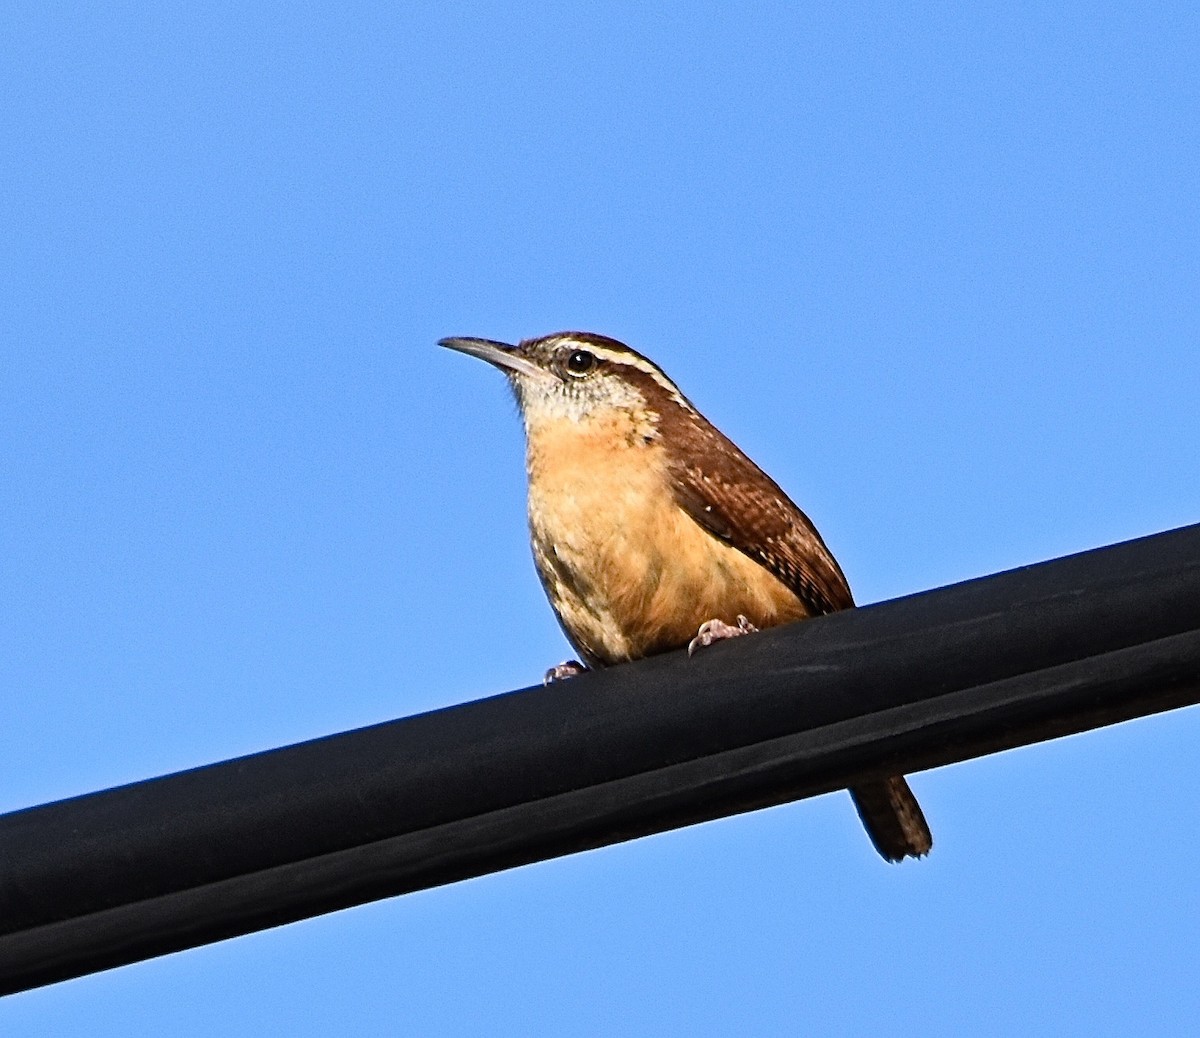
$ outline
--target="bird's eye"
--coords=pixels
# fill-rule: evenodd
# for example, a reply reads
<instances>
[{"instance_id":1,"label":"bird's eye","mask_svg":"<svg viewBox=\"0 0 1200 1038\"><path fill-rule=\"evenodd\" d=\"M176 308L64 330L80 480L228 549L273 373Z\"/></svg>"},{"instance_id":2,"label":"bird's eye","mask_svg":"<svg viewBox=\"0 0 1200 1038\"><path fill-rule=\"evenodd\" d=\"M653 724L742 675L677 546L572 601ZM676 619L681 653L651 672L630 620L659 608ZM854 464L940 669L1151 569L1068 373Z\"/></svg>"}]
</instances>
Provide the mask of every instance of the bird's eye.
<instances>
[{"instance_id":1,"label":"bird's eye","mask_svg":"<svg viewBox=\"0 0 1200 1038\"><path fill-rule=\"evenodd\" d=\"M595 367L596 359L592 353L582 350L575 350L567 358L566 365L568 372L575 376L584 376Z\"/></svg>"}]
</instances>

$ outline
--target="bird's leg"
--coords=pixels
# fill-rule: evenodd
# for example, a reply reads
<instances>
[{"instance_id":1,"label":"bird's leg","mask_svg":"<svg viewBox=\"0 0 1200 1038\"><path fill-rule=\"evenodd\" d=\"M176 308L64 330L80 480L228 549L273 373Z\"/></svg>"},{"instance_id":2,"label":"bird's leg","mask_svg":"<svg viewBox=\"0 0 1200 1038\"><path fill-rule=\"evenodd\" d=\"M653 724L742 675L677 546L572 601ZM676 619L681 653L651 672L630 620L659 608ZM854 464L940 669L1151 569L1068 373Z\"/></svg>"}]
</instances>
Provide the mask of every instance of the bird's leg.
<instances>
[{"instance_id":1,"label":"bird's leg","mask_svg":"<svg viewBox=\"0 0 1200 1038\"><path fill-rule=\"evenodd\" d=\"M546 685L573 677L585 672L587 668L576 660L567 660L547 670L544 677L544 684Z\"/></svg>"},{"instance_id":2,"label":"bird's leg","mask_svg":"<svg viewBox=\"0 0 1200 1038\"><path fill-rule=\"evenodd\" d=\"M688 652L689 656L693 655L697 649L705 647L719 641L757 632L758 628L745 616L740 613L737 617L737 626L732 626L717 618L712 619L702 624L699 628L697 634L688 645Z\"/></svg>"}]
</instances>

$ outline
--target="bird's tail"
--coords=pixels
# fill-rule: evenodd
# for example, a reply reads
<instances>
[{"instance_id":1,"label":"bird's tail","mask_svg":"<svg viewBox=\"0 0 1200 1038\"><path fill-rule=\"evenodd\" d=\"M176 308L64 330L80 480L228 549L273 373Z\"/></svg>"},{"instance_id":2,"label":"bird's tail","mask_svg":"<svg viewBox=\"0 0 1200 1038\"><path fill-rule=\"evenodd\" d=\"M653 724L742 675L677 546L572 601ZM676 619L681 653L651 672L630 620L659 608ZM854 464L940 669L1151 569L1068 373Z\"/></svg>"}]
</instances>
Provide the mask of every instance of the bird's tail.
<instances>
[{"instance_id":1,"label":"bird's tail","mask_svg":"<svg viewBox=\"0 0 1200 1038\"><path fill-rule=\"evenodd\" d=\"M907 857L921 858L931 850L933 841L931 833L920 806L904 777L898 776L857 786L849 790L861 820L875 848L888 862L897 862Z\"/></svg>"}]
</instances>

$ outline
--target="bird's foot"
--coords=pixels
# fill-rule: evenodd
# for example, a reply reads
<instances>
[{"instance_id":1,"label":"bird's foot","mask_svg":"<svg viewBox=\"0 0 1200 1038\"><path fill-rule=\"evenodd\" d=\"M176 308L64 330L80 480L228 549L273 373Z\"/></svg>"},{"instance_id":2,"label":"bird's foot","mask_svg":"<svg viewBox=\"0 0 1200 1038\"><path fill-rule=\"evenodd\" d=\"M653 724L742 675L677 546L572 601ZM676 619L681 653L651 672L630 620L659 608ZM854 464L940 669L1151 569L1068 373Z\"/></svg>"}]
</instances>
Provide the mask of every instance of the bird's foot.
<instances>
[{"instance_id":1,"label":"bird's foot","mask_svg":"<svg viewBox=\"0 0 1200 1038\"><path fill-rule=\"evenodd\" d=\"M702 624L699 628L697 634L688 645L688 653L690 657L696 650L710 645L715 642L757 632L758 628L745 616L740 614L737 617L737 626L732 626L717 618L712 619Z\"/></svg>"},{"instance_id":2,"label":"bird's foot","mask_svg":"<svg viewBox=\"0 0 1200 1038\"><path fill-rule=\"evenodd\" d=\"M546 685L573 677L585 672L587 668L576 660L567 660L547 670L544 677L544 684Z\"/></svg>"}]
</instances>

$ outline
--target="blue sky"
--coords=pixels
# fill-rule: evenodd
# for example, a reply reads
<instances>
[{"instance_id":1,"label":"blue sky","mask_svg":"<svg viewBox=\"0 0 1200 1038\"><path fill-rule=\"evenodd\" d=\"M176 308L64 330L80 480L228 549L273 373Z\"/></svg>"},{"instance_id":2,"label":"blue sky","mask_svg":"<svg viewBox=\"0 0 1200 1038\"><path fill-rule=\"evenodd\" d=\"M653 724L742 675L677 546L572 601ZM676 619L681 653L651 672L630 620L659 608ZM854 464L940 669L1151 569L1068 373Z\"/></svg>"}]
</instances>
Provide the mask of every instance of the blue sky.
<instances>
[{"instance_id":1,"label":"blue sky","mask_svg":"<svg viewBox=\"0 0 1200 1038\"><path fill-rule=\"evenodd\" d=\"M612 334L649 354L812 515L866 603L1199 520L1200 18L1193 4L676 4L281 5L214 2L182 9L151 4L9 4L0 18L0 329L5 357L0 384L0 810L9 810L527 685L567 652L527 557L520 425L499 375L432 345L452 333L511 339L574 327ZM928 861L889 868L876 858L841 794L408 896L0 1001L0 1032L15 1035L387 1035L838 1034L1189 1033L1198 1015L1195 747L1200 713L1177 713L914 777L938 842Z\"/></svg>"}]
</instances>

